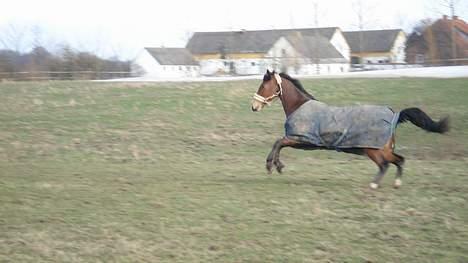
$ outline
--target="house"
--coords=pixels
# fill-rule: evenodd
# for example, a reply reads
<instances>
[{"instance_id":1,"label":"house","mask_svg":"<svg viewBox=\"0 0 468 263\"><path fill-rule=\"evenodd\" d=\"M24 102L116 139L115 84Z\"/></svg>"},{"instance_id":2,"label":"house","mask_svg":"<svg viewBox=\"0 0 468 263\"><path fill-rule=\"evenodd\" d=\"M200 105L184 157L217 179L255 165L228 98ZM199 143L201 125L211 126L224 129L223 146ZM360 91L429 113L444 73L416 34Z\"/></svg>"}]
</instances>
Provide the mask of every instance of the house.
<instances>
[{"instance_id":1,"label":"house","mask_svg":"<svg viewBox=\"0 0 468 263\"><path fill-rule=\"evenodd\" d=\"M446 15L432 23L429 23L414 31L408 38L406 50L408 63L417 64L423 64L427 63L434 64L450 65L457 64L468 64L468 24L457 16L452 17L452 20Z\"/></svg>"},{"instance_id":2,"label":"house","mask_svg":"<svg viewBox=\"0 0 468 263\"><path fill-rule=\"evenodd\" d=\"M392 29L388 30L353 31L343 33L351 49L351 63L354 65L363 65L367 69L382 69L386 67L382 65L387 65L405 63L405 52L406 34L400 29Z\"/></svg>"},{"instance_id":3,"label":"house","mask_svg":"<svg viewBox=\"0 0 468 263\"><path fill-rule=\"evenodd\" d=\"M200 67L197 61L193 57L189 50L182 48L149 48L147 47L138 55L134 62L137 66L132 70L134 72L143 70L142 75L159 78L170 78L193 77L199 76Z\"/></svg>"},{"instance_id":4,"label":"house","mask_svg":"<svg viewBox=\"0 0 468 263\"><path fill-rule=\"evenodd\" d=\"M233 74L244 75L263 74L267 68L290 73L303 74L323 74L345 72L349 70L350 49L340 29L336 27L326 28L283 29L271 30L212 32L196 32L187 43L186 47L200 64L200 71L202 75Z\"/></svg>"}]
</instances>

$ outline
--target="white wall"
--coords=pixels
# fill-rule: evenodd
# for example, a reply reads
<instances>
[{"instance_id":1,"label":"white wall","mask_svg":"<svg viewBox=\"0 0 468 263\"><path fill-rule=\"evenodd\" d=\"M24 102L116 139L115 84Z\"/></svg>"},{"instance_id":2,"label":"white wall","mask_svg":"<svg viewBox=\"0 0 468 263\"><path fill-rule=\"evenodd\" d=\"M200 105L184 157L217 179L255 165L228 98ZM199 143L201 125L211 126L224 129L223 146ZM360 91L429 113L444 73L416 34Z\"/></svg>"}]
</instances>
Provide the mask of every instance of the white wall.
<instances>
[{"instance_id":1,"label":"white wall","mask_svg":"<svg viewBox=\"0 0 468 263\"><path fill-rule=\"evenodd\" d=\"M240 75L258 75L263 74L265 73L267 69L271 68L272 63L272 59L239 59L234 61L235 65L236 73Z\"/></svg>"},{"instance_id":2,"label":"white wall","mask_svg":"<svg viewBox=\"0 0 468 263\"><path fill-rule=\"evenodd\" d=\"M171 78L192 77L196 77L200 75L200 67L197 65L163 65L159 64L157 60L147 52L146 48L139 54L134 62L135 63L142 67L145 72L144 76L150 77L161 78Z\"/></svg>"},{"instance_id":3,"label":"white wall","mask_svg":"<svg viewBox=\"0 0 468 263\"><path fill-rule=\"evenodd\" d=\"M350 60L351 50L341 30L337 29L331 39L330 42L345 59L349 62Z\"/></svg>"},{"instance_id":4,"label":"white wall","mask_svg":"<svg viewBox=\"0 0 468 263\"><path fill-rule=\"evenodd\" d=\"M307 75L334 75L343 73L349 71L350 67L349 63L330 63L328 64L316 64L305 64L300 67L299 71L294 74Z\"/></svg>"},{"instance_id":5,"label":"white wall","mask_svg":"<svg viewBox=\"0 0 468 263\"><path fill-rule=\"evenodd\" d=\"M268 69L272 69L278 71L285 71L290 74L294 74L313 75L317 74L316 65L312 65L308 59L304 59L283 36L276 41L272 47L267 53L265 58L251 59L210 59L200 61L200 73L204 75L230 74L249 75L261 75ZM337 30L332 38L333 44L347 61L342 63L325 63L319 64L319 74L323 75L332 74L338 74L349 71L350 49L341 31ZM233 63L234 68L234 72L231 72L231 67L230 63Z\"/></svg>"},{"instance_id":6,"label":"white wall","mask_svg":"<svg viewBox=\"0 0 468 263\"><path fill-rule=\"evenodd\" d=\"M385 56L381 55L383 56L363 56L362 59L363 64L388 64L392 62L392 57L390 56Z\"/></svg>"},{"instance_id":7,"label":"white wall","mask_svg":"<svg viewBox=\"0 0 468 263\"><path fill-rule=\"evenodd\" d=\"M160 65L148 52L145 48L137 55L137 57L134 62L134 63L138 65L144 70L146 76L147 75L154 75L158 73Z\"/></svg>"},{"instance_id":8,"label":"white wall","mask_svg":"<svg viewBox=\"0 0 468 263\"><path fill-rule=\"evenodd\" d=\"M392 58L392 62L395 63L405 63L405 59L406 55L405 53L406 37L405 33L401 32L400 33L395 41L394 45L391 51L393 55Z\"/></svg>"},{"instance_id":9,"label":"white wall","mask_svg":"<svg viewBox=\"0 0 468 263\"><path fill-rule=\"evenodd\" d=\"M272 63L270 59L259 58L257 59L212 59L204 60L200 61L201 68L200 73L207 76L212 75L234 74L243 75L253 75L264 74L264 73L268 67L269 69ZM233 67L231 69L231 62Z\"/></svg>"},{"instance_id":10,"label":"white wall","mask_svg":"<svg viewBox=\"0 0 468 263\"><path fill-rule=\"evenodd\" d=\"M290 65L295 63L294 58L298 57L299 55L292 45L283 37L281 37L276 41L272 47L267 53L266 57L271 59L270 65L268 67L277 71L284 71L286 68L289 73L290 69L294 65Z\"/></svg>"},{"instance_id":11,"label":"white wall","mask_svg":"<svg viewBox=\"0 0 468 263\"><path fill-rule=\"evenodd\" d=\"M200 74L203 75L209 75L224 74L228 74L230 66L224 63L230 63L226 61L221 59L208 59L206 60L202 60L198 63L200 63Z\"/></svg>"},{"instance_id":12,"label":"white wall","mask_svg":"<svg viewBox=\"0 0 468 263\"><path fill-rule=\"evenodd\" d=\"M363 64L382 64L401 63L405 63L405 58L406 56L405 51L406 39L406 35L402 32L400 32L400 33L395 40L394 44L390 51L390 54L386 55L384 55L366 56L362 57ZM378 68L380 67L375 67Z\"/></svg>"}]
</instances>

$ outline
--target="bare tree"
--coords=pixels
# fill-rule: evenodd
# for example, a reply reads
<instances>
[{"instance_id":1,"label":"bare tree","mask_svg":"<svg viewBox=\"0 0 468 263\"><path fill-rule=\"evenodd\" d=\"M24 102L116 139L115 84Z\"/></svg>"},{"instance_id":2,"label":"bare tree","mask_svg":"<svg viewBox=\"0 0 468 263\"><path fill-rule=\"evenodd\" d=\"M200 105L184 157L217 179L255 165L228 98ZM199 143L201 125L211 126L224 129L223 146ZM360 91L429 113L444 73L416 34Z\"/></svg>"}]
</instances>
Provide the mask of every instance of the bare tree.
<instances>
[{"instance_id":1,"label":"bare tree","mask_svg":"<svg viewBox=\"0 0 468 263\"><path fill-rule=\"evenodd\" d=\"M368 26L372 24L376 24L377 21L370 15L368 14L372 14L373 6L371 6L367 4L362 0L353 0L351 4L352 4L352 8L356 17L356 21L355 28L356 26L359 32L359 50L356 52L361 53L363 50L363 46L364 42L363 35L363 31L368 28ZM362 64L362 59L363 58L359 57L359 64Z\"/></svg>"},{"instance_id":2,"label":"bare tree","mask_svg":"<svg viewBox=\"0 0 468 263\"><path fill-rule=\"evenodd\" d=\"M315 38L314 53L313 51L314 57L314 62L316 66L316 74L319 75L320 73L320 66L319 49L318 45L319 43L319 36L318 29L316 29L315 32L314 36ZM316 2L314 2L314 24L315 28L319 28L317 27L319 26L318 9L318 3Z\"/></svg>"},{"instance_id":3,"label":"bare tree","mask_svg":"<svg viewBox=\"0 0 468 263\"><path fill-rule=\"evenodd\" d=\"M439 6L434 7L439 13L444 14L450 14L451 17L453 17L457 15L457 11L460 3L460 0L439 0L439 3L435 3Z\"/></svg>"},{"instance_id":4,"label":"bare tree","mask_svg":"<svg viewBox=\"0 0 468 263\"><path fill-rule=\"evenodd\" d=\"M27 27L12 23L7 24L5 27L0 29L0 42L5 50L6 49L12 50L17 52L21 52L23 50L25 43L26 37L28 32L28 28Z\"/></svg>"},{"instance_id":5,"label":"bare tree","mask_svg":"<svg viewBox=\"0 0 468 263\"><path fill-rule=\"evenodd\" d=\"M456 59L457 57L457 50L455 36L456 32L455 31L454 20L456 15L456 11L459 1L460 0L443 0L441 4L442 6L446 8L450 11L451 18L450 24L451 30L450 35L451 51L451 55L452 59Z\"/></svg>"},{"instance_id":6,"label":"bare tree","mask_svg":"<svg viewBox=\"0 0 468 263\"><path fill-rule=\"evenodd\" d=\"M43 47L44 47L43 32L42 28L38 25L34 25L31 29L32 41L32 48Z\"/></svg>"}]
</instances>

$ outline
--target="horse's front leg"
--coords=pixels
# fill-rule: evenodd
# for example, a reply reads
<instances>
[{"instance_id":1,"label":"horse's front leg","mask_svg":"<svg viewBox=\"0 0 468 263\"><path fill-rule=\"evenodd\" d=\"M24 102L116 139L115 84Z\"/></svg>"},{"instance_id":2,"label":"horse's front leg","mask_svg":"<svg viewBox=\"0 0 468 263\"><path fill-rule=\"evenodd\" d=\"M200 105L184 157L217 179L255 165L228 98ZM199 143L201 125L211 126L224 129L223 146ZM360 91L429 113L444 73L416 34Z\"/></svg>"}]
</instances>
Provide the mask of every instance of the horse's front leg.
<instances>
[{"instance_id":1,"label":"horse's front leg","mask_svg":"<svg viewBox=\"0 0 468 263\"><path fill-rule=\"evenodd\" d=\"M287 147L292 147L297 145L300 144L296 141L284 137L280 139L279 139L275 142L271 151L267 158L266 165L267 171L271 174L273 166L274 165L279 173L281 173L284 166L280 160L280 152L282 148Z\"/></svg>"},{"instance_id":2,"label":"horse's front leg","mask_svg":"<svg viewBox=\"0 0 468 263\"><path fill-rule=\"evenodd\" d=\"M280 148L279 147L280 144L282 139L278 139L273 145L272 149L267 158L266 163L266 168L269 174L273 173L272 172L272 169L274 164L274 160L275 160Z\"/></svg>"}]
</instances>

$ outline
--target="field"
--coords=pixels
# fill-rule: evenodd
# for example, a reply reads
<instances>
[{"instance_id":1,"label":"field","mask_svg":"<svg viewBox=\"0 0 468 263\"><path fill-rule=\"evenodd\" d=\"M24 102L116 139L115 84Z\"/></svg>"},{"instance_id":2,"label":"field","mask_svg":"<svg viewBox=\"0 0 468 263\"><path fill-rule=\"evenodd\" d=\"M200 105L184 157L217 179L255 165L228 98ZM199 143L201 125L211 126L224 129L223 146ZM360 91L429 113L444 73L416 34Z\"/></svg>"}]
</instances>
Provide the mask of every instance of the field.
<instances>
[{"instance_id":1,"label":"field","mask_svg":"<svg viewBox=\"0 0 468 263\"><path fill-rule=\"evenodd\" d=\"M397 131L397 152L407 158L402 189L392 189L395 168L391 166L379 190L370 190L367 186L378 169L367 158L329 151L306 151L283 149L282 159L286 166L283 174L266 175L265 159L275 139L283 135L284 114L279 102L259 113L252 113L250 109L251 98L260 81L240 81L217 83L163 83L11 82L0 83L0 262L7 262L349 262L468 262L468 79L357 79L323 80L303 80L304 86L320 100L334 105L369 104L391 105L396 111L411 106L420 107L435 119L448 114L452 117L452 131L446 135L430 134L410 124L400 125Z\"/></svg>"}]
</instances>

